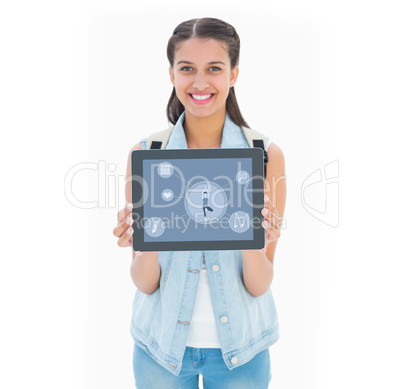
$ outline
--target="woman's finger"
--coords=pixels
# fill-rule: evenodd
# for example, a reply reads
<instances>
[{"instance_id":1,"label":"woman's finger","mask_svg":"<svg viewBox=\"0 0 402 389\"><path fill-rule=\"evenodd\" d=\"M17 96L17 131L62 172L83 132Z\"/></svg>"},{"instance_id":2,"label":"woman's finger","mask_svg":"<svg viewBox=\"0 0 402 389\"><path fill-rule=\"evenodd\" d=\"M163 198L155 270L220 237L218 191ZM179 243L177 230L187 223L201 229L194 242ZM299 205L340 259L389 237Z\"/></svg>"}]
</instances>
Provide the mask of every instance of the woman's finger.
<instances>
[{"instance_id":1,"label":"woman's finger","mask_svg":"<svg viewBox=\"0 0 402 389\"><path fill-rule=\"evenodd\" d=\"M128 227L127 229L121 236L118 240L117 244L121 247L128 247L128 246L132 245L132 239L133 229L132 227Z\"/></svg>"},{"instance_id":2,"label":"woman's finger","mask_svg":"<svg viewBox=\"0 0 402 389\"><path fill-rule=\"evenodd\" d=\"M271 226L277 230L280 231L282 224L283 219L279 214L276 208L269 199L267 195L265 195L264 198L264 207L261 211L261 213L268 221L270 226Z\"/></svg>"},{"instance_id":3,"label":"woman's finger","mask_svg":"<svg viewBox=\"0 0 402 389\"><path fill-rule=\"evenodd\" d=\"M259 252L265 253L266 251L267 246L270 241L269 240L269 235L268 230L266 230L264 231L265 239L265 244L263 248L259 250L261 251Z\"/></svg>"},{"instance_id":4,"label":"woman's finger","mask_svg":"<svg viewBox=\"0 0 402 389\"><path fill-rule=\"evenodd\" d=\"M134 251L133 247L132 250L133 256L133 260L135 256L140 256L144 253L141 251Z\"/></svg>"},{"instance_id":5,"label":"woman's finger","mask_svg":"<svg viewBox=\"0 0 402 389\"><path fill-rule=\"evenodd\" d=\"M131 216L129 216L124 220L117 226L113 229L113 232L114 236L119 237L119 238L122 237L129 227L133 224L133 220Z\"/></svg>"},{"instance_id":6,"label":"woman's finger","mask_svg":"<svg viewBox=\"0 0 402 389\"><path fill-rule=\"evenodd\" d=\"M276 228L266 224L267 221L265 219L262 224L268 234L275 240L279 239L280 235L280 231Z\"/></svg>"},{"instance_id":7,"label":"woman's finger","mask_svg":"<svg viewBox=\"0 0 402 389\"><path fill-rule=\"evenodd\" d=\"M278 240L280 236L280 232L276 229L272 228L273 229L267 229L265 230L266 234L266 242L270 242L273 241Z\"/></svg>"},{"instance_id":8,"label":"woman's finger","mask_svg":"<svg viewBox=\"0 0 402 389\"><path fill-rule=\"evenodd\" d=\"M118 219L118 224L122 222L124 220L131 214L133 207L133 206L130 202L126 207L118 211L117 217Z\"/></svg>"},{"instance_id":9,"label":"woman's finger","mask_svg":"<svg viewBox=\"0 0 402 389\"><path fill-rule=\"evenodd\" d=\"M273 215L278 218L280 217L279 213L276 208L274 204L272 203L267 195L264 195L264 208L268 209L269 212Z\"/></svg>"},{"instance_id":10,"label":"woman's finger","mask_svg":"<svg viewBox=\"0 0 402 389\"><path fill-rule=\"evenodd\" d=\"M275 226L276 229L278 226L278 221L280 221L276 218L274 216L271 211L266 208L263 208L261 211L261 213L265 218L269 224L270 225Z\"/></svg>"},{"instance_id":11,"label":"woman's finger","mask_svg":"<svg viewBox=\"0 0 402 389\"><path fill-rule=\"evenodd\" d=\"M262 223L264 228L274 228L278 230L279 232L280 228L280 219L275 218L269 211L268 214L264 214L264 208L261 212L265 218Z\"/></svg>"}]
</instances>

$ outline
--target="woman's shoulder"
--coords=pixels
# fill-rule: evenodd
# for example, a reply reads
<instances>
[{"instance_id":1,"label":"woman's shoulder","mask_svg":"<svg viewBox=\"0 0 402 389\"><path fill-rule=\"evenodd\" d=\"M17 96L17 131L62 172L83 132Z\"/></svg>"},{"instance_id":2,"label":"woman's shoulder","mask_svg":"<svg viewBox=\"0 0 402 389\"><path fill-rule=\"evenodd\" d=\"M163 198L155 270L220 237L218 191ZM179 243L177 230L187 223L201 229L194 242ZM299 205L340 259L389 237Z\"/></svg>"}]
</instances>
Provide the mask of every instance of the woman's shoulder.
<instances>
[{"instance_id":1,"label":"woman's shoulder","mask_svg":"<svg viewBox=\"0 0 402 389\"><path fill-rule=\"evenodd\" d=\"M146 137L141 139L139 143L134 146L130 151L136 150L140 149L145 150L147 149L147 145L148 139L153 140L158 140L163 142L161 143L166 143L174 127L174 126L169 127L169 128L155 132Z\"/></svg>"},{"instance_id":2,"label":"woman's shoulder","mask_svg":"<svg viewBox=\"0 0 402 389\"><path fill-rule=\"evenodd\" d=\"M142 139L130 149L130 153L135 150L142 150L146 149L146 146L147 138L144 138Z\"/></svg>"},{"instance_id":3,"label":"woman's shoulder","mask_svg":"<svg viewBox=\"0 0 402 389\"><path fill-rule=\"evenodd\" d=\"M268 160L269 161L275 160L276 161L280 163L283 162L284 164L284 154L282 150L277 144L272 141L270 141L267 148Z\"/></svg>"},{"instance_id":4,"label":"woman's shoulder","mask_svg":"<svg viewBox=\"0 0 402 389\"><path fill-rule=\"evenodd\" d=\"M272 176L279 177L285 175L285 161L284 154L280 147L274 142L270 142L267 149L268 158L267 171L267 177Z\"/></svg>"},{"instance_id":5,"label":"woman's shoulder","mask_svg":"<svg viewBox=\"0 0 402 389\"><path fill-rule=\"evenodd\" d=\"M135 150L140 150L145 148L142 145L142 139L140 142L133 146L130 150L129 154L131 155L131 152Z\"/></svg>"},{"instance_id":6,"label":"woman's shoulder","mask_svg":"<svg viewBox=\"0 0 402 389\"><path fill-rule=\"evenodd\" d=\"M284 158L284 155L282 150L277 144L272 141L268 141L267 151L268 155L269 158L270 154L272 157L279 158Z\"/></svg>"}]
</instances>

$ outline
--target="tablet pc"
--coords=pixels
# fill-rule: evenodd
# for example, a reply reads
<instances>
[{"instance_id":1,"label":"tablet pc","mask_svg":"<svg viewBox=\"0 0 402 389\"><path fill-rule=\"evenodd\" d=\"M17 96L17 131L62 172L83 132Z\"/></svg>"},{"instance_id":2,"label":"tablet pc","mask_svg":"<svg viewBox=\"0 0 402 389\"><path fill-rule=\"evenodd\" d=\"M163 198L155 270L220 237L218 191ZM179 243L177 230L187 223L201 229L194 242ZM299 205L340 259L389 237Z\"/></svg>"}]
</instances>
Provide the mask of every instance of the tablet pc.
<instances>
[{"instance_id":1,"label":"tablet pc","mask_svg":"<svg viewBox=\"0 0 402 389\"><path fill-rule=\"evenodd\" d=\"M263 150L259 148L226 148L222 149L180 149L134 150L131 155L133 220L133 250L138 251L173 251L263 249L265 242L265 233L261 224L264 218L261 214L264 202Z\"/></svg>"}]
</instances>

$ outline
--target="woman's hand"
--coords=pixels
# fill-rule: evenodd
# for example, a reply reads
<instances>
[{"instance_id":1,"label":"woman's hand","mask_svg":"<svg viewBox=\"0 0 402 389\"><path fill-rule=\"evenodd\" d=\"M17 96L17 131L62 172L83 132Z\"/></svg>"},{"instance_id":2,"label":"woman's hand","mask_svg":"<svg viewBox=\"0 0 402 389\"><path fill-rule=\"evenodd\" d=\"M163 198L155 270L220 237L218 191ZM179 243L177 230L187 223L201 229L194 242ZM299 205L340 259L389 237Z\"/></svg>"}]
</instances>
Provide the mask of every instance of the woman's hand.
<instances>
[{"instance_id":1,"label":"woman's hand","mask_svg":"<svg viewBox=\"0 0 402 389\"><path fill-rule=\"evenodd\" d=\"M133 206L130 202L126 207L118 212L118 225L114 228L113 232L114 236L119 237L117 244L121 247L127 247L132 246L133 242L132 241L132 236L134 231L132 226L133 220L131 216L132 208L133 210ZM138 251L135 251L135 255L138 256L142 255L142 252Z\"/></svg>"},{"instance_id":2,"label":"woman's hand","mask_svg":"<svg viewBox=\"0 0 402 389\"><path fill-rule=\"evenodd\" d=\"M261 213L265 218L262 223L262 225L265 230L265 247L259 250L265 254L267 245L271 242L277 240L280 236L280 224L281 218L276 208L269 199L267 195L264 195L264 207L261 211Z\"/></svg>"}]
</instances>

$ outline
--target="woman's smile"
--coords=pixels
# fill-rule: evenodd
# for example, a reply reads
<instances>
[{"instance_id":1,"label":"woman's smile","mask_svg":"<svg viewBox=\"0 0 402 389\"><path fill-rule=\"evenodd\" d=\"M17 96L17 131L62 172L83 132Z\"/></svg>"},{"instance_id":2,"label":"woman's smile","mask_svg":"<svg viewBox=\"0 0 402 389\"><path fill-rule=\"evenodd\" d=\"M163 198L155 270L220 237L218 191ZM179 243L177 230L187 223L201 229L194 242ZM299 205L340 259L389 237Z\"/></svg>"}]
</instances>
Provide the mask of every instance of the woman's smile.
<instances>
[{"instance_id":1,"label":"woman's smile","mask_svg":"<svg viewBox=\"0 0 402 389\"><path fill-rule=\"evenodd\" d=\"M211 94L203 94L189 93L189 95L192 101L196 104L206 104L210 102L215 94L209 93Z\"/></svg>"}]
</instances>

